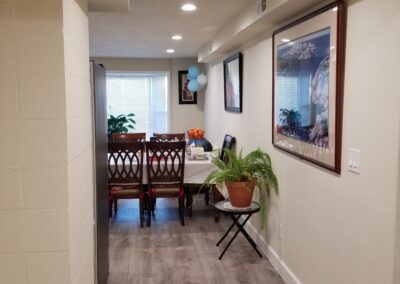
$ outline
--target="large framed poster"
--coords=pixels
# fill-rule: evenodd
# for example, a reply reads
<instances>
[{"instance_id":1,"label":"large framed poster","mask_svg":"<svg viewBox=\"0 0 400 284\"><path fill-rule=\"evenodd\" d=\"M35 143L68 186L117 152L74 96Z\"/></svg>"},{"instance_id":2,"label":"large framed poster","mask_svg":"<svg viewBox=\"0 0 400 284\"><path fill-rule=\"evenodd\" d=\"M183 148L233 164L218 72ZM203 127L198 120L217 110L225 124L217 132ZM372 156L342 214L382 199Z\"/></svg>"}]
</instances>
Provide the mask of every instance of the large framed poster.
<instances>
[{"instance_id":1,"label":"large framed poster","mask_svg":"<svg viewBox=\"0 0 400 284\"><path fill-rule=\"evenodd\" d=\"M345 9L343 1L336 1L305 17L284 27L273 34L273 77L273 146L340 174L341 152L342 115L344 69Z\"/></svg>"}]
</instances>

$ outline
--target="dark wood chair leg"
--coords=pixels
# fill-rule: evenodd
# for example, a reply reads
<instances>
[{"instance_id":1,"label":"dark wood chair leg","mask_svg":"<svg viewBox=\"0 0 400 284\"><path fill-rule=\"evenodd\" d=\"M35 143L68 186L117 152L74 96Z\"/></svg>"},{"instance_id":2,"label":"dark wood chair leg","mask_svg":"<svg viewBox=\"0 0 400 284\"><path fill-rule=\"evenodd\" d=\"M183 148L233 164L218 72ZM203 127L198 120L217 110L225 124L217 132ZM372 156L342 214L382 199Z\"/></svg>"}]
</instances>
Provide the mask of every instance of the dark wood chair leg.
<instances>
[{"instance_id":1,"label":"dark wood chair leg","mask_svg":"<svg viewBox=\"0 0 400 284\"><path fill-rule=\"evenodd\" d=\"M116 214L118 210L118 199L114 199L114 214Z\"/></svg>"},{"instance_id":2,"label":"dark wood chair leg","mask_svg":"<svg viewBox=\"0 0 400 284\"><path fill-rule=\"evenodd\" d=\"M112 211L113 201L110 197L109 204L109 218L112 218Z\"/></svg>"},{"instance_id":3,"label":"dark wood chair leg","mask_svg":"<svg viewBox=\"0 0 400 284\"><path fill-rule=\"evenodd\" d=\"M147 211L148 209L148 187L147 185L143 185L144 193L143 201L144 207L144 211Z\"/></svg>"},{"instance_id":4,"label":"dark wood chair leg","mask_svg":"<svg viewBox=\"0 0 400 284\"><path fill-rule=\"evenodd\" d=\"M151 209L151 211L154 215L154 211L156 206L156 200L157 200L155 197L151 199L151 206L152 204Z\"/></svg>"},{"instance_id":5,"label":"dark wood chair leg","mask_svg":"<svg viewBox=\"0 0 400 284\"><path fill-rule=\"evenodd\" d=\"M205 197L204 198L206 206L207 204L208 206L210 198L209 191L208 189L205 193Z\"/></svg>"},{"instance_id":6,"label":"dark wood chair leg","mask_svg":"<svg viewBox=\"0 0 400 284\"><path fill-rule=\"evenodd\" d=\"M179 206L179 213L181 221L181 225L183 226L185 225L184 222L184 209L185 211L184 203L185 197L183 196L178 198Z\"/></svg>"},{"instance_id":7,"label":"dark wood chair leg","mask_svg":"<svg viewBox=\"0 0 400 284\"><path fill-rule=\"evenodd\" d=\"M139 198L140 215L140 221L141 227L143 227L144 221L144 202L143 198Z\"/></svg>"}]
</instances>

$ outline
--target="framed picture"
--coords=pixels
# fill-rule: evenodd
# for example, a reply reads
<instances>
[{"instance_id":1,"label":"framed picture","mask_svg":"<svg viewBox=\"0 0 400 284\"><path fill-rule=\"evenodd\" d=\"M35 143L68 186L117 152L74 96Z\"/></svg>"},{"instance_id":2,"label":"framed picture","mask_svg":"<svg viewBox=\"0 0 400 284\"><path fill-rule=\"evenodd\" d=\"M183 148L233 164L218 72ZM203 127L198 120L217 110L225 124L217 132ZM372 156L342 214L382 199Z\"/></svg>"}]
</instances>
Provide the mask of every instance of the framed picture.
<instances>
[{"instance_id":1,"label":"framed picture","mask_svg":"<svg viewBox=\"0 0 400 284\"><path fill-rule=\"evenodd\" d=\"M242 57L241 53L238 53L224 60L224 94L225 110L233 112L242 112Z\"/></svg>"},{"instance_id":2,"label":"framed picture","mask_svg":"<svg viewBox=\"0 0 400 284\"><path fill-rule=\"evenodd\" d=\"M179 95L179 104L197 104L197 92L193 92L189 91L188 86L189 81L187 77L188 73L187 69L186 71L178 71Z\"/></svg>"},{"instance_id":3,"label":"framed picture","mask_svg":"<svg viewBox=\"0 0 400 284\"><path fill-rule=\"evenodd\" d=\"M336 1L301 19L288 25L273 33L273 130L272 140L274 146L308 161L340 174L341 166L342 105L343 97L345 34L345 8L342 1Z\"/></svg>"}]
</instances>

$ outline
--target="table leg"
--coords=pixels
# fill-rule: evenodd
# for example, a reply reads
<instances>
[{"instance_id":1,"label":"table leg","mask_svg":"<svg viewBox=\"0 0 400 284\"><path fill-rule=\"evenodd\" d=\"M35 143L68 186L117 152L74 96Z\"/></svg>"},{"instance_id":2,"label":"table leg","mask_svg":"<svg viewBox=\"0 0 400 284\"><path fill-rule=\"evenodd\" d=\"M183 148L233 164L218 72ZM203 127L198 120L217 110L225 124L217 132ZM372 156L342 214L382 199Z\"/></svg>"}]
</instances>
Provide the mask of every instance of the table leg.
<instances>
[{"instance_id":1,"label":"table leg","mask_svg":"<svg viewBox=\"0 0 400 284\"><path fill-rule=\"evenodd\" d=\"M213 196L213 200L214 204L220 201L224 200L224 198L214 184L212 187ZM217 224L219 221L219 212L216 208L214 214L214 220Z\"/></svg>"},{"instance_id":2,"label":"table leg","mask_svg":"<svg viewBox=\"0 0 400 284\"><path fill-rule=\"evenodd\" d=\"M241 224L240 223L238 220L240 218L234 218L236 217L232 216L231 217L233 221L237 226L238 228L242 233L248 241L253 247L256 251L259 256L262 257L262 255L259 251L257 247L257 245L247 232L246 232L244 228L243 228L247 221L248 221L249 217Z\"/></svg>"},{"instance_id":3,"label":"table leg","mask_svg":"<svg viewBox=\"0 0 400 284\"><path fill-rule=\"evenodd\" d=\"M255 250L260 257L262 257L262 255L259 250L258 251L257 245L254 241L243 228L244 226L250 218L252 214L249 214L246 218L243 223L239 222L240 215L239 214L236 218L233 214L229 214L233 221L233 223L231 226L221 239L217 244L217 246L222 242L235 225L239 228L238 229L226 246L219 257L220 261L221 260L223 256L233 241L237 236L239 232L243 232L242 233Z\"/></svg>"},{"instance_id":4,"label":"table leg","mask_svg":"<svg viewBox=\"0 0 400 284\"><path fill-rule=\"evenodd\" d=\"M240 229L238 229L234 235L228 243L226 247L224 249L219 258L221 260L226 251L229 247L233 241L237 236L240 231ZM237 226L238 221L237 221L240 217L240 215L238 215L236 219L232 214L230 214L231 218L235 220L227 232L223 237L223 240L229 232L233 227L235 225ZM245 220L243 224L245 224L250 218L252 214L249 214ZM221 239L220 242L222 241Z\"/></svg>"},{"instance_id":5,"label":"table leg","mask_svg":"<svg viewBox=\"0 0 400 284\"><path fill-rule=\"evenodd\" d=\"M193 193L189 186L186 186L186 209L188 213L189 216L192 217L193 211Z\"/></svg>"},{"instance_id":6,"label":"table leg","mask_svg":"<svg viewBox=\"0 0 400 284\"><path fill-rule=\"evenodd\" d=\"M225 238L229 233L235 225L235 222L233 222L229 229L228 229L224 235L218 242L216 245L216 246L220 246L219 245ZM236 221L241 217L239 216L237 216ZM232 218L235 218L233 215Z\"/></svg>"}]
</instances>

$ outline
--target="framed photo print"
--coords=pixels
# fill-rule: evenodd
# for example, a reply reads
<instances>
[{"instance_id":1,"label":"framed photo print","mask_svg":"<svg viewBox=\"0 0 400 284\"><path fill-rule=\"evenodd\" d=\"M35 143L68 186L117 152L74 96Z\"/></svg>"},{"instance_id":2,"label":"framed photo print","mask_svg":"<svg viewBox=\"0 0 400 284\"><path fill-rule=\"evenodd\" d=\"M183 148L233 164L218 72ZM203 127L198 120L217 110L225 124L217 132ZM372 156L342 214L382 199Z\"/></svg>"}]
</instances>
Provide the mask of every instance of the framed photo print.
<instances>
[{"instance_id":1,"label":"framed photo print","mask_svg":"<svg viewBox=\"0 0 400 284\"><path fill-rule=\"evenodd\" d=\"M189 79L187 78L188 72L187 70L184 71L178 71L178 75L179 93L179 104L197 104L197 92L191 92L188 88Z\"/></svg>"},{"instance_id":2,"label":"framed photo print","mask_svg":"<svg viewBox=\"0 0 400 284\"><path fill-rule=\"evenodd\" d=\"M273 34L273 116L272 138L274 146L301 158L340 174L341 156L342 115L344 69L345 8L342 1L336 1L303 18L284 27Z\"/></svg>"},{"instance_id":3,"label":"framed photo print","mask_svg":"<svg viewBox=\"0 0 400 284\"><path fill-rule=\"evenodd\" d=\"M242 112L242 57L241 53L238 53L224 60L224 94L225 110L233 112Z\"/></svg>"}]
</instances>

